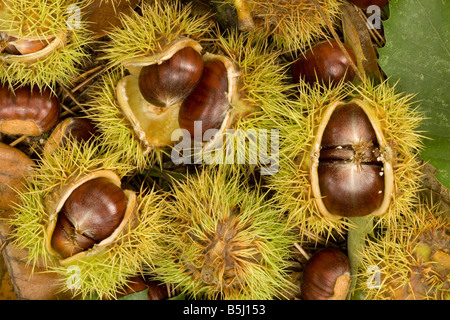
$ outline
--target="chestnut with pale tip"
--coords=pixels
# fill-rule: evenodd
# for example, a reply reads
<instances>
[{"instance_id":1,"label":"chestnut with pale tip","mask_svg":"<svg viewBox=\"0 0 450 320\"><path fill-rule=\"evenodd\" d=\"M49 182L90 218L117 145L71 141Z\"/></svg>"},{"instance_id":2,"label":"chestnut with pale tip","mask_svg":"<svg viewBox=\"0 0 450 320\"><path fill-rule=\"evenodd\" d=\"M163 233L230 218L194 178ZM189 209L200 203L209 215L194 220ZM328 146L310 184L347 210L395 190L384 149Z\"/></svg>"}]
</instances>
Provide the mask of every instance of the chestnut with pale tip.
<instances>
[{"instance_id":1,"label":"chestnut with pale tip","mask_svg":"<svg viewBox=\"0 0 450 320\"><path fill-rule=\"evenodd\" d=\"M17 134L31 136L37 136L50 131L58 123L61 110L61 106L58 97L48 88L44 88L41 92L37 89L33 89L29 86L23 86L12 90L6 85L0 85L0 131L6 134Z\"/></svg>"},{"instance_id":2,"label":"chestnut with pale tip","mask_svg":"<svg viewBox=\"0 0 450 320\"><path fill-rule=\"evenodd\" d=\"M169 59L165 60L160 63L151 64L142 68L139 75L139 88L142 95L148 102L158 107L168 107L184 100L192 91L200 80L203 70L203 61L199 52L191 47L186 47L179 50Z\"/></svg>"},{"instance_id":3,"label":"chestnut with pale tip","mask_svg":"<svg viewBox=\"0 0 450 320\"><path fill-rule=\"evenodd\" d=\"M345 253L338 249L330 248L326 248L317 252L309 259L304 268L301 283L301 298L304 300L345 300L348 294L351 282L350 277L350 264L348 258Z\"/></svg>"},{"instance_id":4,"label":"chestnut with pale tip","mask_svg":"<svg viewBox=\"0 0 450 320\"><path fill-rule=\"evenodd\" d=\"M321 42L315 45L293 63L291 72L294 82L298 83L301 79L310 85L314 85L318 80L320 84L324 84L328 86L332 84L336 84L341 81L350 82L354 79L356 74L352 67L350 62L340 47L336 40L330 40ZM354 52L345 42L343 45L356 66L356 57Z\"/></svg>"}]
</instances>

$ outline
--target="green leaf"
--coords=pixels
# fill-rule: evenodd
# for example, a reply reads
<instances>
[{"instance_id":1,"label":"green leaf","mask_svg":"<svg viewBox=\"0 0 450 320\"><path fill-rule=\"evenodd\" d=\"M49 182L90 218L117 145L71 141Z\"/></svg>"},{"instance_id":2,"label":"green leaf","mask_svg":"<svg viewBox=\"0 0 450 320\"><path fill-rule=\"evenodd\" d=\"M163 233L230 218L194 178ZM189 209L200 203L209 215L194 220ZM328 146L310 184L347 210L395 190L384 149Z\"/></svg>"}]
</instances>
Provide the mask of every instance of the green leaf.
<instances>
[{"instance_id":1,"label":"green leaf","mask_svg":"<svg viewBox=\"0 0 450 320\"><path fill-rule=\"evenodd\" d=\"M373 216L369 215L368 216L358 217L354 217L349 219L357 228L352 228L348 231L347 246L347 251L350 263L351 272L352 276L352 282L350 292L352 292L352 299L359 300L364 293L354 291L356 281L361 263L361 254L367 235L373 233Z\"/></svg>"},{"instance_id":2,"label":"green leaf","mask_svg":"<svg viewBox=\"0 0 450 320\"><path fill-rule=\"evenodd\" d=\"M126 295L118 299L119 300L148 300L148 287L147 289L137 292Z\"/></svg>"},{"instance_id":3,"label":"green leaf","mask_svg":"<svg viewBox=\"0 0 450 320\"><path fill-rule=\"evenodd\" d=\"M417 94L415 98L419 103L427 118L423 123L421 128L429 139L424 140L425 148L420 155L424 160L430 162L437 170L437 178L445 187L450 188L450 84L450 53L449 49L450 33L450 0L389 0L390 18L383 23L386 37L386 46L379 49L379 64L389 78L392 84L399 80L398 89L406 93Z\"/></svg>"}]
</instances>

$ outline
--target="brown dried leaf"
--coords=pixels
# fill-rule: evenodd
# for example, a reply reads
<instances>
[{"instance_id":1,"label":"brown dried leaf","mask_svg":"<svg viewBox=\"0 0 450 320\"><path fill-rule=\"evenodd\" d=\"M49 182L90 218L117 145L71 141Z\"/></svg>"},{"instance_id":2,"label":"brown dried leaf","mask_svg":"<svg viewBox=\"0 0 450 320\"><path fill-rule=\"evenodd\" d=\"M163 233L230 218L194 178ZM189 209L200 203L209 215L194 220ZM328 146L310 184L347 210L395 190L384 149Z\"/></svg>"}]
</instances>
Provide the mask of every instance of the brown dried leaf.
<instances>
[{"instance_id":1,"label":"brown dried leaf","mask_svg":"<svg viewBox=\"0 0 450 320\"><path fill-rule=\"evenodd\" d=\"M100 0L95 0L85 9L88 13L86 19L88 23L88 29L94 33L93 39L101 38L107 34L108 30L114 27L121 27L121 22L119 18L121 14L128 15L135 9L140 2L139 0L112 0L108 1Z\"/></svg>"},{"instance_id":2,"label":"brown dried leaf","mask_svg":"<svg viewBox=\"0 0 450 320\"><path fill-rule=\"evenodd\" d=\"M355 53L357 60L357 66L361 73L366 75L368 78L381 80L382 76L378 64L376 51L372 42L370 34L367 28L366 20L361 19L358 12L360 9L349 3L344 2L342 6L342 10L343 14L342 19L344 38L345 43L351 47Z\"/></svg>"}]
</instances>

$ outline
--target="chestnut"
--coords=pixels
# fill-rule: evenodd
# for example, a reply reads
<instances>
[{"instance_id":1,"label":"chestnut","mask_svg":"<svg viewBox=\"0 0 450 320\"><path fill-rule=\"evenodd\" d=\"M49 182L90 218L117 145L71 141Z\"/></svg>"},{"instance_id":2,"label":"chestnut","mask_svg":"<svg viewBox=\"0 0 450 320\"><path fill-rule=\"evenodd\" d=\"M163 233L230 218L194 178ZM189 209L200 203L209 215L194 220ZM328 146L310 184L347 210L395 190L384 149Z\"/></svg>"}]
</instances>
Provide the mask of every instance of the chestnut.
<instances>
[{"instance_id":1,"label":"chestnut","mask_svg":"<svg viewBox=\"0 0 450 320\"><path fill-rule=\"evenodd\" d=\"M203 61L199 52L191 47L186 47L179 50L168 59L162 62L144 66L141 70L139 76L139 88L142 95L148 102L158 107L165 107L173 105L185 99L198 83L202 74L203 68Z\"/></svg>"},{"instance_id":2,"label":"chestnut","mask_svg":"<svg viewBox=\"0 0 450 320\"><path fill-rule=\"evenodd\" d=\"M203 139L203 134L206 130L215 128L216 129L220 128L230 106L228 94L228 72L226 67L222 61L218 59L214 59L205 61L203 74L197 86L184 101L181 106L178 117L180 128L185 129L190 133L191 137ZM194 133L194 125L196 121L201 121L202 134L199 138Z\"/></svg>"},{"instance_id":3,"label":"chestnut","mask_svg":"<svg viewBox=\"0 0 450 320\"><path fill-rule=\"evenodd\" d=\"M1 40L5 42L4 52L15 55L25 55L35 53L43 49L51 43L55 38L43 39L30 40L26 39L20 39L16 37L2 33L0 34Z\"/></svg>"},{"instance_id":4,"label":"chestnut","mask_svg":"<svg viewBox=\"0 0 450 320\"><path fill-rule=\"evenodd\" d=\"M350 265L349 260L345 253L338 249L330 248L325 248L315 253L307 262L304 268L301 283L301 298L304 300L345 300L350 288Z\"/></svg>"},{"instance_id":5,"label":"chestnut","mask_svg":"<svg viewBox=\"0 0 450 320\"><path fill-rule=\"evenodd\" d=\"M55 128L52 132L49 138L48 138L44 147L44 152L47 153L53 152L57 147L65 144L70 136L79 142L87 142L98 133L95 125L92 121L87 118L75 117L77 118L67 118L60 122Z\"/></svg>"},{"instance_id":6,"label":"chestnut","mask_svg":"<svg viewBox=\"0 0 450 320\"><path fill-rule=\"evenodd\" d=\"M60 215L56 224L51 242L52 247L64 258L68 258L80 252L93 247L96 243L94 240L76 231L74 227L66 217L64 214L60 214Z\"/></svg>"},{"instance_id":7,"label":"chestnut","mask_svg":"<svg viewBox=\"0 0 450 320\"><path fill-rule=\"evenodd\" d=\"M83 184L73 191L64 204L62 211L78 232L88 236L98 242L108 237L119 225L123 219L127 203L125 194L121 188L112 183L108 179L100 177L89 181Z\"/></svg>"},{"instance_id":8,"label":"chestnut","mask_svg":"<svg viewBox=\"0 0 450 320\"><path fill-rule=\"evenodd\" d=\"M302 79L311 86L317 81L328 86L332 83L337 84L343 79L344 82L349 82L353 80L356 74L342 50L335 39L328 41L324 41L314 45L311 49L307 50L303 56L299 58L293 63L291 71L294 82L298 83ZM356 56L352 49L347 45L343 44L344 47L356 65Z\"/></svg>"},{"instance_id":9,"label":"chestnut","mask_svg":"<svg viewBox=\"0 0 450 320\"><path fill-rule=\"evenodd\" d=\"M169 298L167 287L162 283L158 281L136 276L137 277L131 277L128 281L122 292L119 293L117 298L121 298L124 296L146 290L148 290L147 295L147 300L165 300Z\"/></svg>"},{"instance_id":10,"label":"chestnut","mask_svg":"<svg viewBox=\"0 0 450 320\"><path fill-rule=\"evenodd\" d=\"M12 90L6 85L0 85L0 131L6 134L18 134L32 136L36 136L50 131L57 123L59 119L61 108L58 98L53 94L49 88L44 88L41 92L28 86L23 86Z\"/></svg>"},{"instance_id":11,"label":"chestnut","mask_svg":"<svg viewBox=\"0 0 450 320\"><path fill-rule=\"evenodd\" d=\"M348 0L352 3L361 8L365 10L366 9L370 6L373 5L375 5L381 8L382 7L386 6L388 4L388 0Z\"/></svg>"},{"instance_id":12,"label":"chestnut","mask_svg":"<svg viewBox=\"0 0 450 320\"><path fill-rule=\"evenodd\" d=\"M72 191L65 201L58 215L58 219L54 228L51 241L52 249L59 253L63 258L67 258L87 249L107 238L117 229L122 222L127 208L127 197L124 191L116 184L105 177L98 177L85 182Z\"/></svg>"},{"instance_id":13,"label":"chestnut","mask_svg":"<svg viewBox=\"0 0 450 320\"><path fill-rule=\"evenodd\" d=\"M388 207L392 187L392 173L391 167L383 153L385 149L382 133L378 126L373 126L378 122L369 120L369 115L363 110L362 105L350 102L337 104L331 108L326 115L316 138L315 152L318 152L312 167L311 178L314 195L318 202L320 209L327 215L342 217L349 217L362 216L370 214L382 214Z\"/></svg>"}]
</instances>

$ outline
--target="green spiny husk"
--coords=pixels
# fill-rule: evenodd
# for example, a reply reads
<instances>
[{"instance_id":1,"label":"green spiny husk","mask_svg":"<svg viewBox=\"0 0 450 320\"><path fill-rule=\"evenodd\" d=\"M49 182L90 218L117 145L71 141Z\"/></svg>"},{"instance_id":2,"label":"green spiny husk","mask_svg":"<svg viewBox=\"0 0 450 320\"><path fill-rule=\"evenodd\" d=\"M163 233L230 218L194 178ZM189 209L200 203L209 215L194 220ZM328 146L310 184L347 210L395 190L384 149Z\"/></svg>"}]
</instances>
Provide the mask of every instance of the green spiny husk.
<instances>
[{"instance_id":1,"label":"green spiny husk","mask_svg":"<svg viewBox=\"0 0 450 320\"><path fill-rule=\"evenodd\" d=\"M22 85L36 86L40 89L47 87L55 89L57 83L67 85L81 72L81 64L89 57L86 48L90 43L89 34L85 28L85 24L80 16L74 27L69 27L68 23L74 13L71 9L71 5L77 6L81 13L86 4L85 2L59 1L15 0L13 4L4 7L0 16L0 30L14 35L20 38L39 37L56 37L63 32L67 32L65 43L53 50L50 54L35 61L10 61L6 53L0 53L0 81L11 86Z\"/></svg>"},{"instance_id":2,"label":"green spiny husk","mask_svg":"<svg viewBox=\"0 0 450 320\"><path fill-rule=\"evenodd\" d=\"M294 285L288 280L287 271L293 241L293 237L285 220L279 218L278 213L258 190L251 190L247 184L234 176L241 169L234 166L225 165L216 167L208 166L196 175L188 175L185 180L177 180L174 185L171 198L167 203L167 217L171 220L168 241L161 260L156 263L156 277L161 281L175 284L180 291L190 297L205 299L270 299L286 297ZM229 243L223 247L224 242Z\"/></svg>"},{"instance_id":3,"label":"green spiny husk","mask_svg":"<svg viewBox=\"0 0 450 320\"><path fill-rule=\"evenodd\" d=\"M122 163L133 165L138 170L143 170L152 166L156 161L162 157L162 154L155 150L149 154L146 154L134 132L132 127L120 108L116 99L116 87L117 83L124 75L124 69L119 66L108 71L103 75L100 81L93 85L89 92L90 98L86 106L88 118L95 123L102 137L103 145L118 154Z\"/></svg>"},{"instance_id":4,"label":"green spiny husk","mask_svg":"<svg viewBox=\"0 0 450 320\"><path fill-rule=\"evenodd\" d=\"M279 130L280 140L280 169L278 173L267 177L267 186L275 192L274 197L283 212L288 214L290 222L309 234L321 235L328 239L333 231L343 234L352 225L350 220L344 218L336 221L324 218L320 213L313 197L309 176L310 156L315 135L323 113L327 106L336 101L349 101L353 98L362 99L374 107L381 123L386 140L394 151L395 159L393 167L395 191L392 195L391 205L387 213L377 218L376 223L395 224L397 220L406 217L414 219L412 208L416 202L415 195L419 188L420 174L416 156L417 150L421 148L421 136L417 129L422 117L421 113L410 104L411 97L396 92L395 87L392 88L385 82L376 86L369 83L357 85L341 83L336 86L324 87L317 84L312 88L304 84L300 84L299 91L290 102L280 106L281 108L263 110L267 113L257 121L261 128L275 128Z\"/></svg>"},{"instance_id":5,"label":"green spiny husk","mask_svg":"<svg viewBox=\"0 0 450 320\"><path fill-rule=\"evenodd\" d=\"M313 43L320 39L328 37L327 25L313 1L301 1L297 0L277 1L253 0L245 0L255 24L253 30L273 39L273 45L284 52L291 53L302 52ZM334 27L341 13L340 5L342 0L316 1L326 17ZM224 4L234 4L235 0L221 0L216 2Z\"/></svg>"},{"instance_id":6,"label":"green spiny husk","mask_svg":"<svg viewBox=\"0 0 450 320\"><path fill-rule=\"evenodd\" d=\"M134 12L129 16L122 15L121 17L123 28L116 27L108 33L110 40L103 50L105 54L103 58L109 60L109 65L116 65L121 63L126 60L142 57L150 56L162 51L168 46L180 38L185 37L201 42L208 39L208 32L210 27L209 16L194 16L191 12L191 5L183 5L178 1L156 1L150 5L144 2L140 5L141 13Z\"/></svg>"},{"instance_id":7,"label":"green spiny husk","mask_svg":"<svg viewBox=\"0 0 450 320\"><path fill-rule=\"evenodd\" d=\"M19 201L14 207L15 215L10 219L12 243L20 248L26 249L28 253L27 264L31 264L33 271L35 266L45 268L47 272L56 273L62 276L61 290L71 290L75 296L80 295L84 298L93 295L103 298L114 298L117 291L121 290L131 276L142 274L145 266L148 271L152 269L154 256L160 252L159 242L162 236L161 229L165 223L161 217L161 205L164 195L152 190L141 189L137 191L137 203L136 216L132 216L130 223L115 240L113 244L96 253L75 259L62 265L60 257L49 251L46 242L49 236L49 231L48 227L52 213L48 206L48 199L52 199L55 191L59 190L69 183L88 174L92 174L100 170L110 170L122 178L129 174L134 168L118 161L118 157L99 146L99 140L86 144L81 144L70 138L64 146L49 154L44 154L38 162L33 174L28 178L25 190L18 193Z\"/></svg>"},{"instance_id":8,"label":"green spiny husk","mask_svg":"<svg viewBox=\"0 0 450 320\"><path fill-rule=\"evenodd\" d=\"M396 225L381 229L367 238L361 254L362 262L357 279L356 292L360 298L370 300L448 300L450 296L450 287L448 283L448 278L450 274L450 269L448 265L443 265L435 257L436 252L440 252L447 256L447 260L450 255L448 250L450 243L448 218L439 209L439 205L435 204L419 203L414 212L417 220L401 220Z\"/></svg>"}]
</instances>

